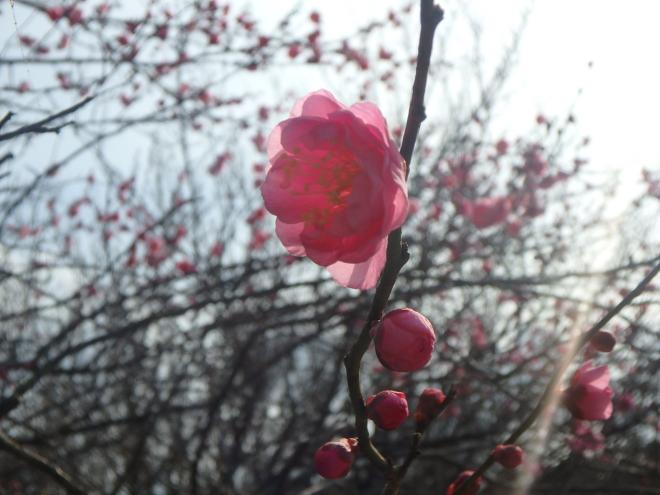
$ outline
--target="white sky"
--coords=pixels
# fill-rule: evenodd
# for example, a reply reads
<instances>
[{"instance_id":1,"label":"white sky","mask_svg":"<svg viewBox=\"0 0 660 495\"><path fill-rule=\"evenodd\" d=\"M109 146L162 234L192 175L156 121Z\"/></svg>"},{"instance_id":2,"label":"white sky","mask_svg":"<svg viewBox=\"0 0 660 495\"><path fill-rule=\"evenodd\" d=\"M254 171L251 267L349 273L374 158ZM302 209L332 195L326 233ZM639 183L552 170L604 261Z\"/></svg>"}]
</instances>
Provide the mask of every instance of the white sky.
<instances>
[{"instance_id":1,"label":"white sky","mask_svg":"<svg viewBox=\"0 0 660 495\"><path fill-rule=\"evenodd\" d=\"M639 178L642 167L660 171L660 127L657 122L660 111L660 28L660 0L631 0L625 3L606 0L440 0L445 10L445 19L439 28L438 42L442 42L449 55L465 55L474 40L466 21L466 11L481 25L483 56L487 66L498 62L527 9L531 11L521 43L516 65L504 90L505 101L496 109L495 132L511 138L528 132L537 113L562 117L573 104L580 134L590 136L590 166L595 169L621 170L624 196ZM248 5L264 26L274 25L284 13L299 4L303 11L317 10L322 14L324 33L329 39L352 33L360 26L384 18L391 8L398 9L407 0L233 0L235 6ZM333 75L314 70L306 70L298 83L302 93L315 89L325 84L341 98L341 88L332 86ZM15 35L14 22L4 4L0 23L0 40ZM264 92L264 76L252 80L256 91ZM382 41L387 48L395 47L402 41L398 38ZM16 8L19 30L25 20L21 15L27 11ZM409 94L400 94L401 101L406 102ZM409 27L416 34L418 25ZM186 0L168 0L175 4Z\"/></svg>"},{"instance_id":2,"label":"white sky","mask_svg":"<svg viewBox=\"0 0 660 495\"><path fill-rule=\"evenodd\" d=\"M505 1L471 0L463 2L467 7L451 1L439 3L445 7L445 19L439 30L459 21L466 9L481 23L485 59L494 62L498 59L527 8L532 8L520 47L519 58L505 91L509 101L498 122L504 131L523 132L529 129L530 121L537 112L561 116L574 102L579 130L591 137L591 156L593 165L630 171L638 179L640 167L660 169L660 128L657 121L660 115L660 0L632 0L628 2L616 2L609 0L509 0ZM350 33L355 27L381 16L392 6L402 5L400 0L359 1L353 0L306 0L303 7L318 10L324 18L324 30L334 35ZM294 5L294 1L267 2L262 0L250 2L259 11L272 10L274 15ZM471 43L470 34L459 30L449 41L461 45ZM577 94L580 87L584 91L578 99ZM593 68L587 69L589 60L593 62Z\"/></svg>"},{"instance_id":3,"label":"white sky","mask_svg":"<svg viewBox=\"0 0 660 495\"><path fill-rule=\"evenodd\" d=\"M526 9L532 9L520 48L518 62L505 89L508 101L496 122L508 136L526 132L537 112L561 116L577 100L575 111L580 131L592 138L591 159L598 166L633 171L636 178L641 167L660 169L660 135L657 120L660 113L660 0L631 0L627 2L615 2L611 0L447 0L438 2L445 8L445 20L438 31L451 30L446 49L451 53L461 54L472 42L472 35L466 29L465 12L469 12L481 25L485 61L496 63ZM359 26L384 17L389 9L402 6L404 0L249 0L231 2L239 5L247 4L264 25L274 22L296 5L301 5L304 11L317 10L323 15L324 31L332 38L352 33ZM13 20L4 4L0 25L0 40L15 33ZM315 89L319 82L310 80L308 90ZM587 70L588 61L594 61L593 69ZM578 88L584 89L582 95L577 99Z\"/></svg>"}]
</instances>

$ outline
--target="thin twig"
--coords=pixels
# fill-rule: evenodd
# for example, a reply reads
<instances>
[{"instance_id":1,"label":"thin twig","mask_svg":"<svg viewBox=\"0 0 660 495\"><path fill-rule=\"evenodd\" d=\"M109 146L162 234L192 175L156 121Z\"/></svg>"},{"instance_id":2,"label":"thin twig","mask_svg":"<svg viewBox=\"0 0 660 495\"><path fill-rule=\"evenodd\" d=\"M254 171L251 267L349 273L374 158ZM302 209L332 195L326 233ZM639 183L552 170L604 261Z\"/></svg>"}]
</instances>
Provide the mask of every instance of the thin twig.
<instances>
[{"instance_id":1,"label":"thin twig","mask_svg":"<svg viewBox=\"0 0 660 495\"><path fill-rule=\"evenodd\" d=\"M358 338L350 349L344 360L346 370L349 393L355 416L355 425L361 451L376 467L386 474L387 480L396 480L397 486L400 481L398 470L390 460L385 458L372 443L367 428L368 421L360 385L360 367L361 361L370 344L372 338L370 334L371 328L380 318L386 306L399 272L408 259L407 245L401 241L401 229L399 228L389 234L388 239L386 263L374 295L367 320ZM408 174L416 139L422 122L425 118L424 97L435 30L443 18L443 10L431 0L421 0L421 26L416 71L407 121L402 141L400 152L406 164L406 178Z\"/></svg>"},{"instance_id":2,"label":"thin twig","mask_svg":"<svg viewBox=\"0 0 660 495\"><path fill-rule=\"evenodd\" d=\"M74 112L86 105L95 98L93 96L89 96L74 105L34 123L23 126L13 131L2 134L0 134L0 141L2 141L14 138L24 134L33 133L42 133L53 132L57 133L62 128L71 122L67 122L53 127L48 127L47 125L58 119ZM10 117L11 117L11 114L6 114ZM4 123L6 115L2 123Z\"/></svg>"},{"instance_id":3,"label":"thin twig","mask_svg":"<svg viewBox=\"0 0 660 495\"><path fill-rule=\"evenodd\" d=\"M418 423L416 431L414 435L408 455L402 464L398 469L398 477L402 480L410 466L421 453L419 446L427 427L429 426L430 422L428 423ZM445 411L455 398L457 393L455 388L453 386L448 392L444 401L440 407L437 416L438 418Z\"/></svg>"},{"instance_id":4,"label":"thin twig","mask_svg":"<svg viewBox=\"0 0 660 495\"><path fill-rule=\"evenodd\" d=\"M9 110L0 120L0 128L1 128L12 118L14 114L10 111Z\"/></svg>"},{"instance_id":5,"label":"thin twig","mask_svg":"<svg viewBox=\"0 0 660 495\"><path fill-rule=\"evenodd\" d=\"M558 365L536 406L517 428L503 443L508 444L514 444L526 430L530 428L545 409L552 399L564 373L581 348L585 345L623 309L631 303L634 298L641 294L651 281L660 271L660 263L658 263L633 290L628 293L616 306L611 309L593 326L579 338L576 345ZM473 484L477 478L481 477L495 462L491 454L471 476L468 480L458 488L455 495L459 495Z\"/></svg>"}]
</instances>

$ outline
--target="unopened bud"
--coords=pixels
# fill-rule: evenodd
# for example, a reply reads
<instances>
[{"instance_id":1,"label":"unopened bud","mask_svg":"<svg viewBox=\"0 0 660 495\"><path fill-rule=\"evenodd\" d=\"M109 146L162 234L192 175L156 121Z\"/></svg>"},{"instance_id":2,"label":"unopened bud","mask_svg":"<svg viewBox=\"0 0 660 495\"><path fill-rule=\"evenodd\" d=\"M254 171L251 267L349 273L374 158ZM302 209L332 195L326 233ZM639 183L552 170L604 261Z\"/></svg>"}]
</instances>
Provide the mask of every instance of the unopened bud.
<instances>
[{"instance_id":1,"label":"unopened bud","mask_svg":"<svg viewBox=\"0 0 660 495\"><path fill-rule=\"evenodd\" d=\"M368 397L365 404L368 417L379 427L385 430L392 430L397 428L407 417L409 413L408 406L405 393L391 390L384 390L373 396Z\"/></svg>"},{"instance_id":2,"label":"unopened bud","mask_svg":"<svg viewBox=\"0 0 660 495\"><path fill-rule=\"evenodd\" d=\"M444 394L440 389L434 388L425 388L420 397L414 414L416 423L425 425L431 422L441 411L446 398Z\"/></svg>"},{"instance_id":3,"label":"unopened bud","mask_svg":"<svg viewBox=\"0 0 660 495\"><path fill-rule=\"evenodd\" d=\"M321 446L316 452L314 458L315 471L326 479L335 479L342 478L347 475L352 465L357 449L357 439L353 438L348 439L343 438L336 441L328 442Z\"/></svg>"},{"instance_id":4,"label":"unopened bud","mask_svg":"<svg viewBox=\"0 0 660 495\"><path fill-rule=\"evenodd\" d=\"M510 469L514 469L522 463L524 454L522 448L513 444L501 444L496 446L492 453L494 460L506 468Z\"/></svg>"},{"instance_id":5,"label":"unopened bud","mask_svg":"<svg viewBox=\"0 0 660 495\"><path fill-rule=\"evenodd\" d=\"M423 368L431 359L436 339L434 330L429 320L419 313L409 308L404 308L392 311L386 314L376 327L374 332L375 348L378 357L383 366L393 371L406 372L414 371Z\"/></svg>"},{"instance_id":6,"label":"unopened bud","mask_svg":"<svg viewBox=\"0 0 660 495\"><path fill-rule=\"evenodd\" d=\"M608 353L612 351L616 343L616 339L611 333L603 331L599 331L590 341L590 345L599 352Z\"/></svg>"},{"instance_id":7,"label":"unopened bud","mask_svg":"<svg viewBox=\"0 0 660 495\"><path fill-rule=\"evenodd\" d=\"M459 474L459 476L451 483L446 492L445 495L454 495L461 486L474 474L474 470L466 470ZM472 483L470 487L462 491L460 495L476 495L479 490L481 483L482 478L480 476Z\"/></svg>"}]
</instances>

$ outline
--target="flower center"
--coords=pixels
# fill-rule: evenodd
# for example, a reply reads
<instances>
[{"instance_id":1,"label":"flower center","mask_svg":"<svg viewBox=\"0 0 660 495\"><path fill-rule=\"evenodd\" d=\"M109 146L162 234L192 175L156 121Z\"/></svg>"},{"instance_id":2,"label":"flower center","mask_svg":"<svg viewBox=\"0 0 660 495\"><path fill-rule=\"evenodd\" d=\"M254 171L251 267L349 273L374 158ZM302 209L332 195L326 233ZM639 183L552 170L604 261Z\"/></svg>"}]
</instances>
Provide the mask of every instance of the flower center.
<instances>
[{"instance_id":1,"label":"flower center","mask_svg":"<svg viewBox=\"0 0 660 495\"><path fill-rule=\"evenodd\" d=\"M310 205L303 214L303 219L306 224L311 224L318 229L322 230L331 224L334 217L345 209L348 198L352 191L355 178L360 173L360 168L355 160L355 156L340 147L328 151L317 160L307 162L293 158L282 167L288 184L294 183L299 186L290 189L290 195L295 196L316 195L319 199L316 204Z\"/></svg>"}]
</instances>

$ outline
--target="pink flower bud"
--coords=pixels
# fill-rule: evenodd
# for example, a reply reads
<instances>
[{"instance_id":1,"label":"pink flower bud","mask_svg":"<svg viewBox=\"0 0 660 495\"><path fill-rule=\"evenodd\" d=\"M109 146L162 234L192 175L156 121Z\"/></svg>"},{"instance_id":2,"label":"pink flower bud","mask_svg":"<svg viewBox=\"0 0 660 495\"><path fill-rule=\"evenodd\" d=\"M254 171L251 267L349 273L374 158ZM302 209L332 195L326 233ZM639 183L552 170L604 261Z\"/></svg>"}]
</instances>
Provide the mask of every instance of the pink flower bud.
<instances>
[{"instance_id":1,"label":"pink flower bud","mask_svg":"<svg viewBox=\"0 0 660 495\"><path fill-rule=\"evenodd\" d=\"M616 343L616 339L610 332L600 331L591 339L590 343L591 347L600 352L608 353L612 351Z\"/></svg>"},{"instance_id":2,"label":"pink flower bud","mask_svg":"<svg viewBox=\"0 0 660 495\"><path fill-rule=\"evenodd\" d=\"M436 340L434 330L429 320L419 313L409 308L402 308L387 313L375 328L375 351L382 365L394 371L410 372L423 368L431 358L434 345Z\"/></svg>"},{"instance_id":3,"label":"pink flower bud","mask_svg":"<svg viewBox=\"0 0 660 495\"><path fill-rule=\"evenodd\" d=\"M288 56L292 59L296 58L299 55L300 51L300 45L296 43L290 45L288 51Z\"/></svg>"},{"instance_id":4,"label":"pink flower bud","mask_svg":"<svg viewBox=\"0 0 660 495\"><path fill-rule=\"evenodd\" d=\"M414 414L416 423L425 425L431 422L441 411L446 398L444 394L440 389L434 388L425 388L420 397Z\"/></svg>"},{"instance_id":5,"label":"pink flower bud","mask_svg":"<svg viewBox=\"0 0 660 495\"><path fill-rule=\"evenodd\" d=\"M472 470L466 470L459 474L459 475L451 484L446 491L445 495L454 495L460 486L464 484L472 475L475 472ZM478 477L474 482L468 489L462 491L460 495L475 495L479 490L481 483L482 478Z\"/></svg>"},{"instance_id":6,"label":"pink flower bud","mask_svg":"<svg viewBox=\"0 0 660 495\"><path fill-rule=\"evenodd\" d=\"M66 13L66 15L71 26L81 23L83 19L83 15L81 10L78 8L70 8Z\"/></svg>"},{"instance_id":7,"label":"pink flower bud","mask_svg":"<svg viewBox=\"0 0 660 495\"><path fill-rule=\"evenodd\" d=\"M385 430L395 430L406 419L409 413L408 406L405 393L391 390L386 390L378 393L377 395L368 397L366 401L366 406L367 416L374 421L376 425Z\"/></svg>"},{"instance_id":8,"label":"pink flower bud","mask_svg":"<svg viewBox=\"0 0 660 495\"><path fill-rule=\"evenodd\" d=\"M220 242L221 241L216 241L212 246L210 251L210 255L213 257L218 257L222 255L224 251L224 243Z\"/></svg>"},{"instance_id":9,"label":"pink flower bud","mask_svg":"<svg viewBox=\"0 0 660 495\"><path fill-rule=\"evenodd\" d=\"M315 453L314 460L315 470L323 477L329 479L335 479L342 478L347 475L352 465L357 447L357 439L352 438L350 439L343 438L336 441L328 442L321 446Z\"/></svg>"},{"instance_id":10,"label":"pink flower bud","mask_svg":"<svg viewBox=\"0 0 660 495\"><path fill-rule=\"evenodd\" d=\"M65 11L64 7L59 6L55 6L47 9L46 12L49 18L54 22L58 21L60 19L65 15Z\"/></svg>"},{"instance_id":11,"label":"pink flower bud","mask_svg":"<svg viewBox=\"0 0 660 495\"><path fill-rule=\"evenodd\" d=\"M494 460L506 468L513 469L522 464L524 452L519 446L512 444L501 444L496 446L492 453Z\"/></svg>"},{"instance_id":12,"label":"pink flower bud","mask_svg":"<svg viewBox=\"0 0 660 495\"><path fill-rule=\"evenodd\" d=\"M612 390L609 386L609 372L607 366L591 367L591 362L587 361L578 369L572 379L569 387L564 394L564 403L575 419L592 420L606 420L612 415Z\"/></svg>"},{"instance_id":13,"label":"pink flower bud","mask_svg":"<svg viewBox=\"0 0 660 495\"><path fill-rule=\"evenodd\" d=\"M188 260L181 260L176 263L176 268L180 273L184 275L188 275L196 272L196 268L194 264Z\"/></svg>"}]
</instances>

